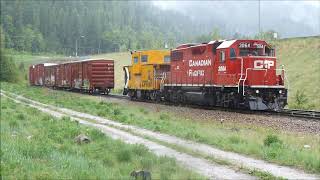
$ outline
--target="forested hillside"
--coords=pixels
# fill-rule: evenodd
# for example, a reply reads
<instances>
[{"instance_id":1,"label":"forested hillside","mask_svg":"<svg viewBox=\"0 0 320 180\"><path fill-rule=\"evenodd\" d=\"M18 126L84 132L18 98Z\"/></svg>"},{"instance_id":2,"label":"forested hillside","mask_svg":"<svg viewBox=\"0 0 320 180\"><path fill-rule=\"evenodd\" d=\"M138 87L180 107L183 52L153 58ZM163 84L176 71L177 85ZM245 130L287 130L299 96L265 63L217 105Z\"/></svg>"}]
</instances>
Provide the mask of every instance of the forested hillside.
<instances>
[{"instance_id":1,"label":"forested hillside","mask_svg":"<svg viewBox=\"0 0 320 180\"><path fill-rule=\"evenodd\" d=\"M78 46L78 55L84 55L109 52L115 52L130 49L157 48L163 48L165 43L170 47L174 47L177 43L187 41L196 30L190 26L197 24L187 17L175 12L168 10L162 10L152 5L151 2L116 1L28 1L12 0L10 1L1 1L1 24L5 38L5 47L14 49L20 51L29 51L34 53L46 51L47 52L54 52L66 55L75 55L76 46Z\"/></svg>"}]
</instances>

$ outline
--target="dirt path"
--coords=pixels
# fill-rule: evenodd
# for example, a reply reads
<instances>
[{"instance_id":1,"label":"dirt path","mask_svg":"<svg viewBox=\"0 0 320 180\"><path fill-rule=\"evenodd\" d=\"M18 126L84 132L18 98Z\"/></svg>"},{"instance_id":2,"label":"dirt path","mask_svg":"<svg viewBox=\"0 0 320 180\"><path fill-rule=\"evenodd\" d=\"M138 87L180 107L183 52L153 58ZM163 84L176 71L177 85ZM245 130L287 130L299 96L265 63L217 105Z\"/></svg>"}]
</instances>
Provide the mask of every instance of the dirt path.
<instances>
[{"instance_id":1,"label":"dirt path","mask_svg":"<svg viewBox=\"0 0 320 180\"><path fill-rule=\"evenodd\" d=\"M304 173L304 172L283 166L278 165L266 162L262 160L258 160L235 153L223 151L212 147L208 145L185 140L183 139L165 134L155 132L137 127L116 122L107 119L92 115L63 108L59 108L54 106L44 104L19 96L9 93L17 98L21 100L26 101L32 104L51 109L62 113L66 115L78 118L83 118L93 120L100 124L109 125L114 127L119 128L130 130L136 134L143 136L147 136L158 140L164 142L179 146L185 148L211 156L215 158L225 160L234 165L240 167L245 167L249 169L254 170L254 169L270 173L275 176L290 179L320 179L320 177L316 175Z\"/></svg>"},{"instance_id":2,"label":"dirt path","mask_svg":"<svg viewBox=\"0 0 320 180\"><path fill-rule=\"evenodd\" d=\"M115 139L120 139L127 143L134 144L141 144L147 147L152 152L159 156L166 156L174 158L180 163L187 168L207 177L211 179L254 179L256 178L246 174L236 171L225 166L220 165L213 163L201 158L194 157L190 155L183 153L177 151L167 147L143 138L132 134L125 131L121 130L105 125L93 123L80 118L75 117L71 116L71 120L77 121L81 124L89 126L94 127L100 130L105 134ZM6 97L18 103L26 105L37 109L58 118L65 116L65 114L48 108L38 104L33 101L29 103L25 103L26 99L21 101L22 98L13 98L8 96L1 93L1 96Z\"/></svg>"}]
</instances>

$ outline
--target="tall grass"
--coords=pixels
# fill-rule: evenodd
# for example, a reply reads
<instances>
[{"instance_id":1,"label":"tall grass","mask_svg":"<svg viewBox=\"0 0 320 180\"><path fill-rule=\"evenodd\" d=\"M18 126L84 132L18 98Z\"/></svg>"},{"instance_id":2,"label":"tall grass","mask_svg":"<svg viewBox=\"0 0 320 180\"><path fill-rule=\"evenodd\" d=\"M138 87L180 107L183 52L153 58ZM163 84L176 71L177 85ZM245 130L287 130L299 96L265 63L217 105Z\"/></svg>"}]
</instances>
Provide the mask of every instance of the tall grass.
<instances>
[{"instance_id":1,"label":"tall grass","mask_svg":"<svg viewBox=\"0 0 320 180\"><path fill-rule=\"evenodd\" d=\"M12 101L2 97L1 100L1 177L5 179L130 179L130 173L134 170L146 170L150 171L153 179L174 179L203 178L196 174L179 167L173 159L164 157L157 157L142 145L129 145L107 137L99 131L83 126L71 121L68 117L60 119L55 118L31 108L16 104ZM74 138L81 133L88 135L92 141L87 144L80 144L75 143Z\"/></svg>"},{"instance_id":2,"label":"tall grass","mask_svg":"<svg viewBox=\"0 0 320 180\"><path fill-rule=\"evenodd\" d=\"M123 123L136 125L144 128L169 134L207 144L226 150L246 154L251 156L280 164L292 166L314 172L320 173L320 136L314 135L291 133L278 131L268 128L257 127L253 125L232 123L225 122L222 124L215 121L197 121L180 117L176 114L165 112L150 111L146 109L132 105L102 101L97 97L59 91L55 91L44 88L37 88L5 83L3 86L4 90L14 91L36 100L46 103L61 106L80 111L112 119ZM263 141L269 141L270 135L274 135L281 143L269 143L272 145L266 145ZM312 148L304 148L304 145L310 145Z\"/></svg>"},{"instance_id":3,"label":"tall grass","mask_svg":"<svg viewBox=\"0 0 320 180\"><path fill-rule=\"evenodd\" d=\"M272 44L276 45L278 61L278 65L283 64L286 70L289 83L289 107L293 108L300 107L308 109L316 109L320 110L320 93L319 95L320 87L319 85L320 81L320 50L319 52L320 44L320 36L316 37L304 38L296 38L281 40L277 41ZM297 103L296 98L300 91L305 93L307 100L302 106Z\"/></svg>"}]
</instances>

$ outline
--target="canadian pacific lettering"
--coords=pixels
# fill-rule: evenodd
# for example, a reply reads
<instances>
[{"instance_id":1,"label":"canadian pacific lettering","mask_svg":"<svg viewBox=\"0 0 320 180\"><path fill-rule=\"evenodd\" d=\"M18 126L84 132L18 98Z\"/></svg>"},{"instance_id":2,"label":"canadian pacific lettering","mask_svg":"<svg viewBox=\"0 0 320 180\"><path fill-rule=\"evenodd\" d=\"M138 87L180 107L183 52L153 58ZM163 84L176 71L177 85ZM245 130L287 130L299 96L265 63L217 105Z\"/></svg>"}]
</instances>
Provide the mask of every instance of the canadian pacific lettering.
<instances>
[{"instance_id":1,"label":"canadian pacific lettering","mask_svg":"<svg viewBox=\"0 0 320 180\"><path fill-rule=\"evenodd\" d=\"M204 66L211 66L211 59L206 59L208 60L189 60L189 67Z\"/></svg>"}]
</instances>

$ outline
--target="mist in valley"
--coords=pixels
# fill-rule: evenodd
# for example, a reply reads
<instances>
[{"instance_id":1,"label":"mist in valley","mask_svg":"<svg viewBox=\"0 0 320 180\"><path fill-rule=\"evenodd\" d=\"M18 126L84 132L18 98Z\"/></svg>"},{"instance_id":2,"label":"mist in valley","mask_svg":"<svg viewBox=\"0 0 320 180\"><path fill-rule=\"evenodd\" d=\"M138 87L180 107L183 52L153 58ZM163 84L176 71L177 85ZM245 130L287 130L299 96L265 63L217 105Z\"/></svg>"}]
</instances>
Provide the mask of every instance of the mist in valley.
<instances>
[{"instance_id":1,"label":"mist in valley","mask_svg":"<svg viewBox=\"0 0 320 180\"><path fill-rule=\"evenodd\" d=\"M189 17L193 22L193 24L198 25L197 30L200 33L210 33L214 28L218 28L223 36L230 37L236 33L248 36L252 36L257 34L261 31L273 30L277 32L284 38L291 37L314 36L320 34L320 1L153 1L154 5L162 9L177 11Z\"/></svg>"}]
</instances>

